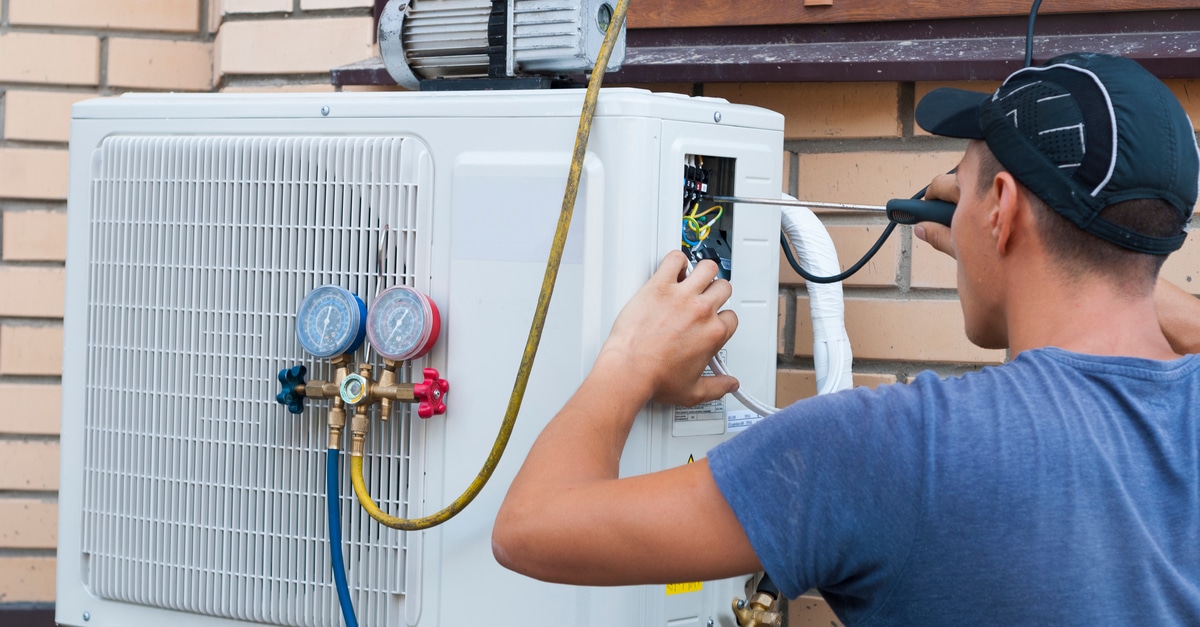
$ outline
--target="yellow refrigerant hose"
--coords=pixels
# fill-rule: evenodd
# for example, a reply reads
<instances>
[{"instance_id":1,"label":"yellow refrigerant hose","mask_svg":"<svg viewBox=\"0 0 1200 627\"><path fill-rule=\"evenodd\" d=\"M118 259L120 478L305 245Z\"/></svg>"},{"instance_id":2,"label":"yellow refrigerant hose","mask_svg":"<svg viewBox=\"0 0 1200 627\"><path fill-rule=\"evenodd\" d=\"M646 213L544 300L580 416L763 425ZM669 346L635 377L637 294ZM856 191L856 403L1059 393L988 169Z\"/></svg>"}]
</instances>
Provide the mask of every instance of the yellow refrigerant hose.
<instances>
[{"instance_id":1,"label":"yellow refrigerant hose","mask_svg":"<svg viewBox=\"0 0 1200 627\"><path fill-rule=\"evenodd\" d=\"M440 511L422 518L406 519L391 516L381 511L367 491L363 476L363 459L361 455L351 456L351 477L355 493L365 511L374 519L387 527L410 531L427 529L444 523L462 511L480 492L492 476L510 439L528 382L556 281L578 191L588 142L601 84L613 49L625 20L629 0L619 0L590 78L579 123L569 175L561 210L533 320L524 352L500 431L482 468L467 489L452 503Z\"/></svg>"}]
</instances>

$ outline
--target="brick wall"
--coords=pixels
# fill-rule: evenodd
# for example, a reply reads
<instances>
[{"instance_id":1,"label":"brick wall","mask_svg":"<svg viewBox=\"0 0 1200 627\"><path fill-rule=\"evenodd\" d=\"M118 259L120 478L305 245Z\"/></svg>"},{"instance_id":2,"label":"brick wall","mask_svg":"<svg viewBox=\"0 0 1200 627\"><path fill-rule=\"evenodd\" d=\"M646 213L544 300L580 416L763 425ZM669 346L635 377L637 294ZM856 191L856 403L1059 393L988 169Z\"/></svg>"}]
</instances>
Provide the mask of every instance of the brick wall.
<instances>
[{"instance_id":1,"label":"brick wall","mask_svg":"<svg viewBox=\"0 0 1200 627\"><path fill-rule=\"evenodd\" d=\"M62 340L69 120L71 105L81 100L131 91L191 91L296 89L331 90L327 73L331 68L372 55L371 0L0 0L0 625L11 619L5 609L54 602Z\"/></svg>"},{"instance_id":2,"label":"brick wall","mask_svg":"<svg viewBox=\"0 0 1200 627\"><path fill-rule=\"evenodd\" d=\"M78 100L130 91L330 91L328 69L373 55L370 0L0 0L0 604L51 602L54 598L54 549L56 542L60 389L69 109ZM884 83L663 85L662 90L702 93L781 111L787 117L784 191L811 200L878 204L889 198L909 195L956 163L963 142L932 137L913 127L913 103L934 84ZM847 324L855 355L855 382L861 386L907 380L923 368L950 375L1001 361L1005 355L972 347L962 334L952 262L916 240L908 227L900 228L867 269L846 283ZM814 393L811 339L804 282L781 263L778 398L780 405ZM870 215L823 213L845 266L857 259L883 228L883 220ZM1165 275L1192 292L1200 293L1200 235L1196 235L1166 264ZM1200 120L1200 81L1170 82L1194 119Z\"/></svg>"}]
</instances>

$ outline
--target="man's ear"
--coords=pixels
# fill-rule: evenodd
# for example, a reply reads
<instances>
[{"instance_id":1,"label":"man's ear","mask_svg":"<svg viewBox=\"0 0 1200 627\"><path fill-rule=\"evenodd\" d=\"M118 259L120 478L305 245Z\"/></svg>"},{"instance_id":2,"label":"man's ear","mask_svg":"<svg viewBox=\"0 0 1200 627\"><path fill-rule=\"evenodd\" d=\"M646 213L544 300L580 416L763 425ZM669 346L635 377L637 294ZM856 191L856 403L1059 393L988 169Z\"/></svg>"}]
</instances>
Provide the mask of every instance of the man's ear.
<instances>
[{"instance_id":1,"label":"man's ear","mask_svg":"<svg viewBox=\"0 0 1200 627\"><path fill-rule=\"evenodd\" d=\"M995 175L991 192L993 202L989 216L989 226L999 255L1006 256L1014 242L1014 236L1021 227L1030 208L1019 185L1009 172L1001 171Z\"/></svg>"}]
</instances>

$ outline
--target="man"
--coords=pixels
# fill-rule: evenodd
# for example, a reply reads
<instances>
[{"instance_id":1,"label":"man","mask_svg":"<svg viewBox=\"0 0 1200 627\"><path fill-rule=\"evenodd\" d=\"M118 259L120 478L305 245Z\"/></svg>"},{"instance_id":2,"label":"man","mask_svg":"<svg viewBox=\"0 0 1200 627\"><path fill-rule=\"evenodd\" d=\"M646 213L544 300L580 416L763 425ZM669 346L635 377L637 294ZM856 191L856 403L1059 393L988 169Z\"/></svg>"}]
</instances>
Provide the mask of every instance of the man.
<instances>
[{"instance_id":1,"label":"man","mask_svg":"<svg viewBox=\"0 0 1200 627\"><path fill-rule=\"evenodd\" d=\"M505 566L541 579L592 585L672 582L719 578L765 569L789 598L816 586L846 623L919 625L1112 624L1200 624L1200 361L1200 356L1179 357L1156 321L1154 281L1165 254L1179 247L1196 199L1200 160L1191 125L1167 88L1130 60L1081 53L1017 72L992 96L952 90L933 91L917 109L917 121L930 132L972 139L957 172L931 188L931 195L958 202L949 237L958 259L958 286L969 339L982 347L1009 349L1010 363L945 381L925 372L908 384L856 390L801 401L711 451L707 460L649 475L618 479L618 460L634 417L648 400L688 405L721 396L738 386L731 377L700 377L706 360L735 332L734 314L718 311L732 290L706 262L686 276L684 256L673 253L620 314L586 381L540 436L502 505L493 535L496 558Z\"/></svg>"}]
</instances>

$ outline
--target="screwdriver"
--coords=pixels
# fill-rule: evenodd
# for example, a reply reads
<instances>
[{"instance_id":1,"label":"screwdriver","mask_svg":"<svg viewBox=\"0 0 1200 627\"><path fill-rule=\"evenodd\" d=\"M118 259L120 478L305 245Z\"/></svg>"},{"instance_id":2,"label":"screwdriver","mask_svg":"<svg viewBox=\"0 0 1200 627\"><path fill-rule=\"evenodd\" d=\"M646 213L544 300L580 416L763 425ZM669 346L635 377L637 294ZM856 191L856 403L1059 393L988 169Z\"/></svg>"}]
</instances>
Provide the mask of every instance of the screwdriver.
<instances>
[{"instance_id":1,"label":"screwdriver","mask_svg":"<svg viewBox=\"0 0 1200 627\"><path fill-rule=\"evenodd\" d=\"M777 199L763 199L728 196L712 196L708 198L715 202L719 202L784 206L797 206L811 208L880 212L885 213L888 219L899 224L910 225L920 222L929 221L949 226L956 206L946 201L913 199L893 199L888 201L885 206L801 201Z\"/></svg>"}]
</instances>

